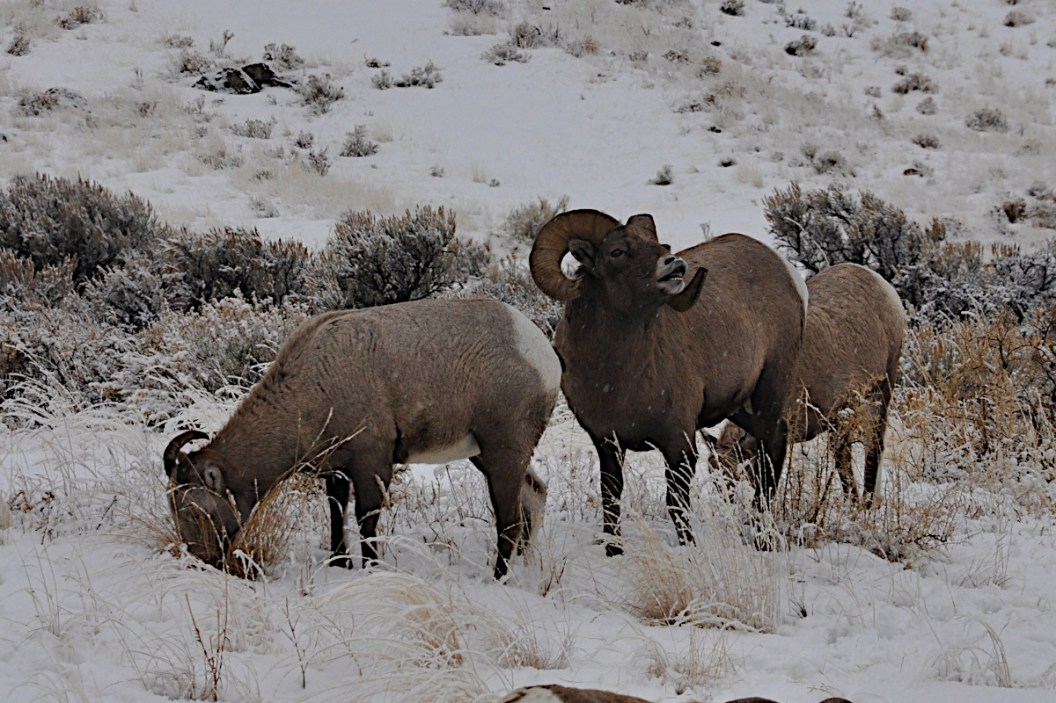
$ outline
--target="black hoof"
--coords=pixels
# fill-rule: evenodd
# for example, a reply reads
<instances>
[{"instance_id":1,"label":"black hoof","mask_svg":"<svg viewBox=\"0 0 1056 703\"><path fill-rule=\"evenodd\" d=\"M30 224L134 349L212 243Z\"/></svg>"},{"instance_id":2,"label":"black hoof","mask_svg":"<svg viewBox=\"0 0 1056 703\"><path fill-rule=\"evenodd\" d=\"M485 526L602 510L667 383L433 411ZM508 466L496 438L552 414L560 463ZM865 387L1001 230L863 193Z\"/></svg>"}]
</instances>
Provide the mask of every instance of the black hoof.
<instances>
[{"instance_id":1,"label":"black hoof","mask_svg":"<svg viewBox=\"0 0 1056 703\"><path fill-rule=\"evenodd\" d=\"M328 565L349 569L353 569L353 559L347 554L334 553L329 560Z\"/></svg>"}]
</instances>

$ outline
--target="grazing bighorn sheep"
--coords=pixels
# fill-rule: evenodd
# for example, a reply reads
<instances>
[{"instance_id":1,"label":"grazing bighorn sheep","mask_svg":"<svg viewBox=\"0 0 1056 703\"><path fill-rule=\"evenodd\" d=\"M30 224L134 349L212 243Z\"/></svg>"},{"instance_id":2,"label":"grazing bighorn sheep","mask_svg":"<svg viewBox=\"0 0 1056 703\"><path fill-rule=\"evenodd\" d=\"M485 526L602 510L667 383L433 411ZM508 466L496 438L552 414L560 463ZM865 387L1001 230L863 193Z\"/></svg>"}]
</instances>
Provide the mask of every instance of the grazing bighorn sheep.
<instances>
[{"instance_id":1,"label":"grazing bighorn sheep","mask_svg":"<svg viewBox=\"0 0 1056 703\"><path fill-rule=\"evenodd\" d=\"M863 485L865 502L871 503L875 492L887 421L887 411L899 371L899 361L907 324L905 310L894 287L873 270L856 264L846 263L826 268L808 280L809 302L803 346L800 352L797 371L797 388L806 395L790 408L788 420L791 442L807 441L830 429L829 441L844 491L857 496L852 465L851 445L858 437L865 446ZM735 464L738 456L751 459L757 451L757 442L737 426L727 425L716 442L718 464L727 468Z\"/></svg>"},{"instance_id":2,"label":"grazing bighorn sheep","mask_svg":"<svg viewBox=\"0 0 1056 703\"><path fill-rule=\"evenodd\" d=\"M689 486L698 454L694 433L731 416L761 441L768 464L760 456L756 486L757 506L765 510L775 489L786 451L785 406L793 394L793 370L802 338L807 293L801 277L782 257L761 242L740 234L723 235L673 255L658 239L651 215L633 215L624 226L610 216L594 210L578 210L557 215L539 230L529 259L533 278L544 293L567 304L555 334L555 346L563 363L562 388L570 406L599 452L607 554L619 554L619 500L623 485L622 463L625 451L661 450L667 465L667 505L681 543L693 540L688 520ZM580 263L576 278L570 279L560 267L567 251ZM741 410L750 403L753 413Z\"/></svg>"},{"instance_id":3,"label":"grazing bighorn sheep","mask_svg":"<svg viewBox=\"0 0 1056 703\"><path fill-rule=\"evenodd\" d=\"M528 469L531 456L553 410L560 382L560 363L544 333L509 305L483 300L426 300L367 309L329 312L310 319L293 332L260 382L254 387L222 430L204 447L188 454L180 450L189 441L208 437L195 429L173 438L164 453L164 469L174 485L170 495L179 533L193 555L217 564L260 498L292 471L313 471L324 477L331 515L331 548L338 564L351 566L345 538L345 512L352 485L364 560L378 559L373 537L394 463L444 463L467 457L485 476L496 518L498 553L493 575L504 577L512 553L530 535L531 515L524 509L546 486Z\"/></svg>"}]
</instances>

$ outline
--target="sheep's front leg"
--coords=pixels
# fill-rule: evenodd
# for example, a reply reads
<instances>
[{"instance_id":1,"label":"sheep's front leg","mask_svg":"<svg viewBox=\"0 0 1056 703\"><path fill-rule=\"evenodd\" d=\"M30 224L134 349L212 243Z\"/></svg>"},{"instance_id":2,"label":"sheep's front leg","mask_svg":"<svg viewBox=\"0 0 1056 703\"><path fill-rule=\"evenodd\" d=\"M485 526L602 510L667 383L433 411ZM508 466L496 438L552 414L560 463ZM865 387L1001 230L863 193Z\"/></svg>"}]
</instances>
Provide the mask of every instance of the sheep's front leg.
<instances>
[{"instance_id":1,"label":"sheep's front leg","mask_svg":"<svg viewBox=\"0 0 1056 703\"><path fill-rule=\"evenodd\" d=\"M620 538L620 528L619 524L621 511L620 503L624 482L623 472L624 452L614 438L602 439L591 436L599 455L600 467L600 483L603 512L603 529L606 536L606 555L611 557L622 554L623 550Z\"/></svg>"}]
</instances>

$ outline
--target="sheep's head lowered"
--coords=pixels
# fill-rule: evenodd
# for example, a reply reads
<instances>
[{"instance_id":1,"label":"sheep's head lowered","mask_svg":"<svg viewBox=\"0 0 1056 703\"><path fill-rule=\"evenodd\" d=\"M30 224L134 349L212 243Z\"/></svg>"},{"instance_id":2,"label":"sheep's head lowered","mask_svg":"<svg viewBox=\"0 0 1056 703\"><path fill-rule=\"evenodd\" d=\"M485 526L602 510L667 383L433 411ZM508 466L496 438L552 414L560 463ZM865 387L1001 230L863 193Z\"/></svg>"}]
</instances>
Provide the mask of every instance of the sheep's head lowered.
<instances>
[{"instance_id":1,"label":"sheep's head lowered","mask_svg":"<svg viewBox=\"0 0 1056 703\"><path fill-rule=\"evenodd\" d=\"M670 247L659 242L653 219L649 214L634 215L622 226L615 218L594 210L576 210L557 216L540 230L530 258L532 275L540 289L557 300L569 301L586 292L603 297L611 308L626 313L648 312L667 304L680 312L688 309L699 294L706 275L705 269L699 268L690 282L685 282L688 266L683 258L671 254ZM580 265L574 278L567 277L561 269L561 259L570 252Z\"/></svg>"},{"instance_id":2,"label":"sheep's head lowered","mask_svg":"<svg viewBox=\"0 0 1056 703\"><path fill-rule=\"evenodd\" d=\"M209 438L205 433L195 430L188 430L171 439L163 455L164 469L170 480L169 502L176 522L177 533L192 555L214 566L222 566L227 550L252 506L239 506L228 489L226 476L234 471L221 456L206 449L189 455L182 451L184 445L195 440Z\"/></svg>"}]
</instances>

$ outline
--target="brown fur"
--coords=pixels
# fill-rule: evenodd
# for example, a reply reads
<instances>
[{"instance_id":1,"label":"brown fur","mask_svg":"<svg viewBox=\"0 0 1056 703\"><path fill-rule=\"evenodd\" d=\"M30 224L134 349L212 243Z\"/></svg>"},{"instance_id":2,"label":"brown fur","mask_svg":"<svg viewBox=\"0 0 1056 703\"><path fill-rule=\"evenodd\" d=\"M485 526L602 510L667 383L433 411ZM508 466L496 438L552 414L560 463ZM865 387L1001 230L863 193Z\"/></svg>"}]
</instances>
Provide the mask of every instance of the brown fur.
<instances>
[{"instance_id":1,"label":"brown fur","mask_svg":"<svg viewBox=\"0 0 1056 703\"><path fill-rule=\"evenodd\" d=\"M502 703L519 703L525 701L533 691L547 691L562 703L651 703L644 699L596 689L581 689L555 685L532 686L516 690L503 699Z\"/></svg>"},{"instance_id":2,"label":"brown fur","mask_svg":"<svg viewBox=\"0 0 1056 703\"><path fill-rule=\"evenodd\" d=\"M418 454L455 445L471 433L481 451L470 460L485 474L497 518L498 554L494 575L501 578L522 531L521 490L529 487L528 464L556 401L557 362L543 334L522 319L539 337L533 341L554 371L548 380L519 351L517 312L502 303L478 300L410 302L363 310L330 312L308 320L289 337L263 379L254 387L222 430L202 450L180 455L176 476L177 522L187 511L204 513L232 539L260 498L292 470L313 471L325 477L331 510L331 546L340 563L348 564L344 512L353 486L364 559L374 560L378 556L372 543L384 492L392 477L392 466ZM207 561L218 556L205 546L212 538L200 539L193 524L181 525Z\"/></svg>"},{"instance_id":3,"label":"brown fur","mask_svg":"<svg viewBox=\"0 0 1056 703\"><path fill-rule=\"evenodd\" d=\"M898 375L901 349L906 332L905 312L893 288L875 273L865 267L847 263L826 268L808 280L809 302L804 341L797 368L797 387L806 391L791 410L789 419L790 435L793 441L807 441L831 429L830 439L844 490L856 493L851 462L850 444L857 438L865 444L864 495L870 501L875 490L886 427L887 410ZM735 464L738 457L751 458L757 450L755 441L737 426L727 425L716 442L717 460L725 468ZM852 417L842 411L864 409Z\"/></svg>"},{"instance_id":4,"label":"brown fur","mask_svg":"<svg viewBox=\"0 0 1056 703\"><path fill-rule=\"evenodd\" d=\"M772 249L746 235L728 234L677 253L688 265L687 279L706 269L698 297L676 310L658 287L656 267L669 253L656 239L655 229L629 225L615 228L592 246L573 238L568 246L582 265L576 296L567 302L554 342L564 365L562 388L572 410L599 452L606 534L617 538L624 451L661 450L667 463L668 507L682 543L693 540L686 515L689 505L688 487L697 459L696 431L733 415L763 441L769 465L755 475L758 507L767 507L785 456L786 429L782 418L793 389L793 369L803 333L804 303L790 268ZM606 552L620 553L620 546L611 540ZM740 411L750 403L754 413Z\"/></svg>"}]
</instances>

